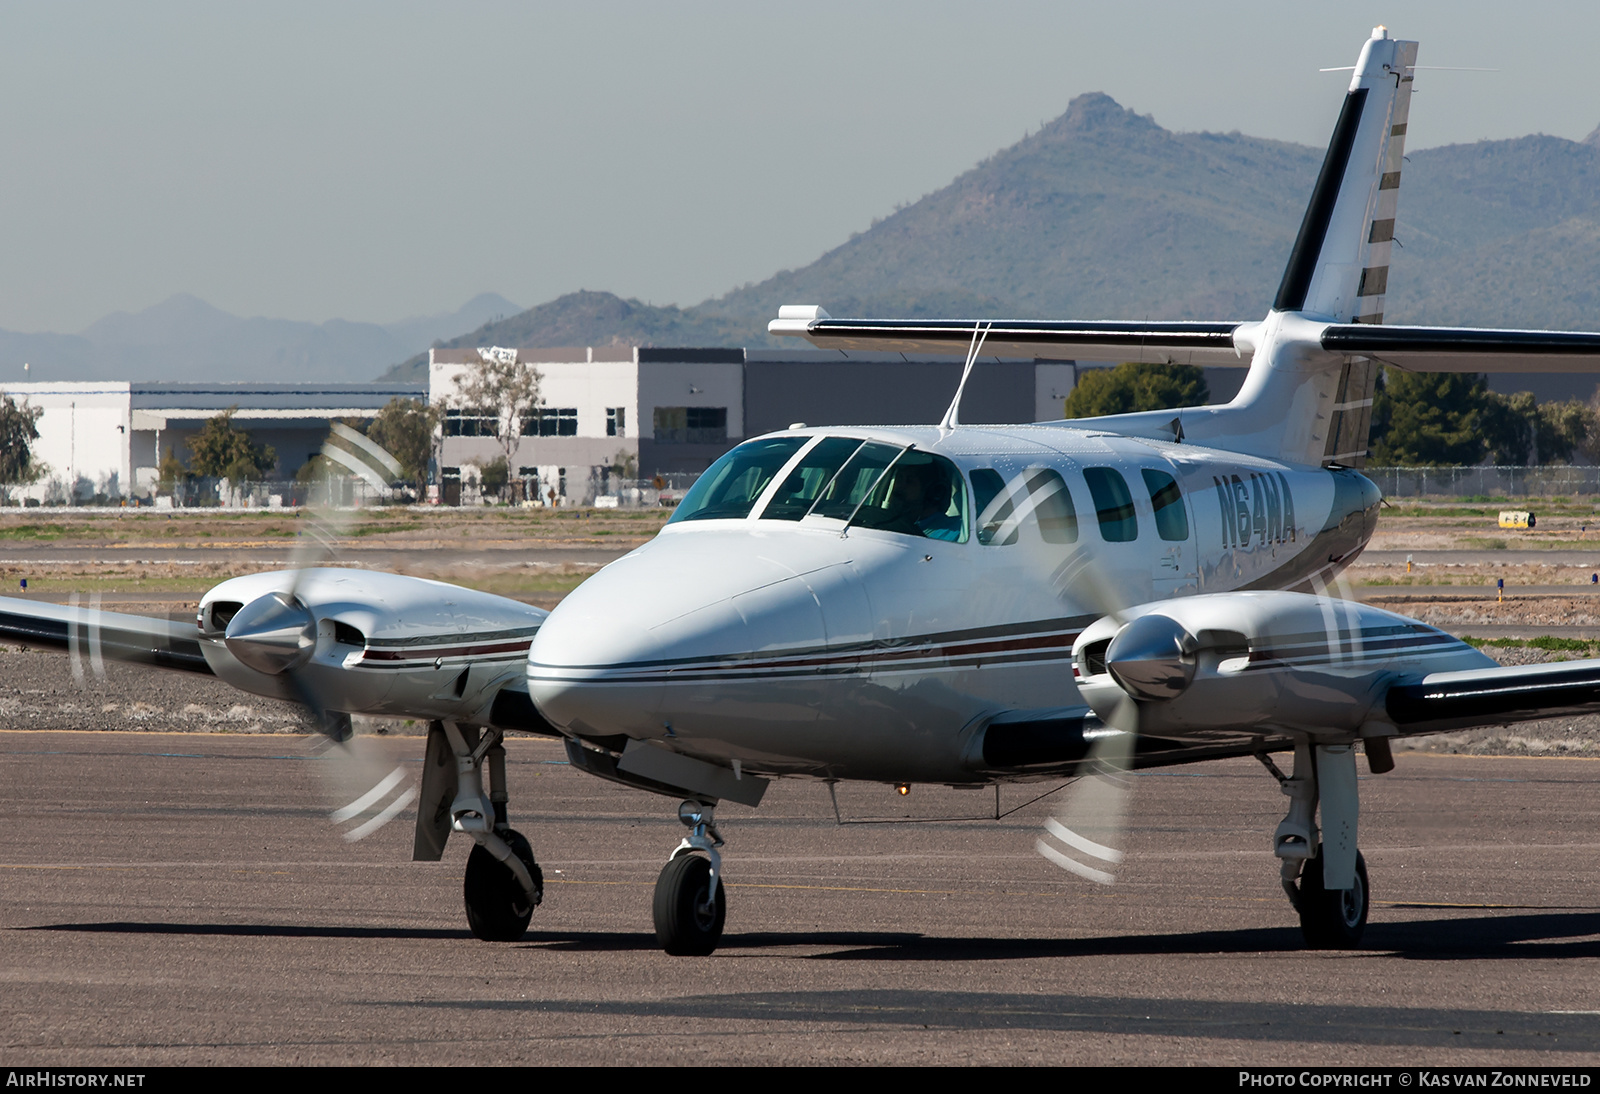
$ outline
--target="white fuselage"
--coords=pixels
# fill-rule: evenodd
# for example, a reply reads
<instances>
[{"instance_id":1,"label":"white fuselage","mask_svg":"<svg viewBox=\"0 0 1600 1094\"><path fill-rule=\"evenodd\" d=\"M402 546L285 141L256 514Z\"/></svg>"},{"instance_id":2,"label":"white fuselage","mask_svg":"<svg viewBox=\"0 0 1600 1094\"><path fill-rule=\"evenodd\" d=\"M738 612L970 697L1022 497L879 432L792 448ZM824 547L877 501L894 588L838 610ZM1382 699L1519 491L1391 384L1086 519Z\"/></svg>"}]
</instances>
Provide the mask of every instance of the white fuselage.
<instances>
[{"instance_id":1,"label":"white fuselage","mask_svg":"<svg viewBox=\"0 0 1600 1094\"><path fill-rule=\"evenodd\" d=\"M1349 561L1369 537L1378 492L1356 473L1295 466L1237 454L1052 425L1004 427L793 430L806 441L786 469L827 436L870 439L948 458L963 474L969 530L964 543L868 528L821 516L779 521L762 515L788 470L776 474L747 517L674 522L650 542L587 580L549 616L529 651L529 689L543 716L578 737L654 741L677 752L759 773L913 781L967 781L977 778L973 742L984 721L1002 711L1083 707L1069 665L1073 642L1086 625L1108 612L1170 597L1254 588L1315 587ZM1023 499L1040 468L1055 471L1071 499L1077 529L1068 543L1060 520L1045 535ZM973 472L995 471L1015 498L1010 526L982 541ZM1114 469L1130 487L1135 528L1100 519L1084 470ZM1159 530L1145 471L1173 476L1182 492L1183 537L1178 539L1170 511Z\"/></svg>"}]
</instances>

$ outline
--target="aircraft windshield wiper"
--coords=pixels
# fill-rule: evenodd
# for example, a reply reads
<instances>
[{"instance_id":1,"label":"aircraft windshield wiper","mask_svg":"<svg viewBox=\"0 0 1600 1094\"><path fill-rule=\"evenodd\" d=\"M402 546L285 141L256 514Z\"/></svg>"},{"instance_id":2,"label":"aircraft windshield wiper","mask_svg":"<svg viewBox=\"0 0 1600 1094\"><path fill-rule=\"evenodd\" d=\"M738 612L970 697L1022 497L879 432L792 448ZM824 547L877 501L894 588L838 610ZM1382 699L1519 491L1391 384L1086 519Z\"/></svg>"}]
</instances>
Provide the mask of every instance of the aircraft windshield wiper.
<instances>
[{"instance_id":1,"label":"aircraft windshield wiper","mask_svg":"<svg viewBox=\"0 0 1600 1094\"><path fill-rule=\"evenodd\" d=\"M840 533L840 538L845 538L849 528L856 518L862 508L874 494L879 486L898 462L914 448L914 444L903 447L885 466L870 488L864 492L860 502L855 506Z\"/></svg>"}]
</instances>

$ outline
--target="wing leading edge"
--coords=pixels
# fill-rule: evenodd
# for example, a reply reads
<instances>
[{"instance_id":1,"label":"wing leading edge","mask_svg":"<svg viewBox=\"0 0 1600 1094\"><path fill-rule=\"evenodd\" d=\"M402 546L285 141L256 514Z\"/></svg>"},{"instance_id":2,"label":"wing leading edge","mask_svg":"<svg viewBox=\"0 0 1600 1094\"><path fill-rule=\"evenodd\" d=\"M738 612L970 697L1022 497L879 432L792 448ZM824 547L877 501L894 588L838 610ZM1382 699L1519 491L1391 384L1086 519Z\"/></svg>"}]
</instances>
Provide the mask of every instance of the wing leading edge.
<instances>
[{"instance_id":1,"label":"wing leading edge","mask_svg":"<svg viewBox=\"0 0 1600 1094\"><path fill-rule=\"evenodd\" d=\"M1388 691L1385 704L1387 714L1403 736L1600 712L1600 658L1580 661L1432 673L1415 682L1398 684Z\"/></svg>"},{"instance_id":2,"label":"wing leading edge","mask_svg":"<svg viewBox=\"0 0 1600 1094\"><path fill-rule=\"evenodd\" d=\"M0 637L28 646L81 651L115 660L209 675L213 673L202 652L195 625L162 619L0 597Z\"/></svg>"}]
</instances>

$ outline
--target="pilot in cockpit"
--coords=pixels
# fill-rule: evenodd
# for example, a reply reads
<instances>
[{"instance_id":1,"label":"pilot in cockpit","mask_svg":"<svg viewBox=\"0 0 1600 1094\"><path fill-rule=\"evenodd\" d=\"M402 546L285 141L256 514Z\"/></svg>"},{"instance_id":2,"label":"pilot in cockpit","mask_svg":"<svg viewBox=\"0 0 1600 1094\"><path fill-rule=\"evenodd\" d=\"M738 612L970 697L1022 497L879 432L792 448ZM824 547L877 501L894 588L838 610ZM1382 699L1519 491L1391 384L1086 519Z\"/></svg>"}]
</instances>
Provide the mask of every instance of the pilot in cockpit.
<instances>
[{"instance_id":1,"label":"pilot in cockpit","mask_svg":"<svg viewBox=\"0 0 1600 1094\"><path fill-rule=\"evenodd\" d=\"M884 517L874 525L885 530L955 542L961 538L962 518L958 506L951 504L956 485L940 460L914 461L916 457L909 457L894 469L895 479Z\"/></svg>"}]
</instances>

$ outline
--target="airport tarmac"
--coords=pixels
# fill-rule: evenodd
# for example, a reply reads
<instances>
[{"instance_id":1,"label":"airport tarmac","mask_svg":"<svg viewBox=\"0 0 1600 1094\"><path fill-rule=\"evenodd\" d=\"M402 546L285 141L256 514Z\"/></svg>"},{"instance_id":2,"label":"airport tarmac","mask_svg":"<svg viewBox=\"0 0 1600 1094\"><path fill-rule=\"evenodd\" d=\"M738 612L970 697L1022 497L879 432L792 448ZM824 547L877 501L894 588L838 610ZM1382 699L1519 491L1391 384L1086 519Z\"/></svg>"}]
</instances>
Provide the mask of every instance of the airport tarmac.
<instances>
[{"instance_id":1,"label":"airport tarmac","mask_svg":"<svg viewBox=\"0 0 1600 1094\"><path fill-rule=\"evenodd\" d=\"M523 737L508 742L513 821L529 836L550 880L529 934L518 944L481 944L467 935L459 900L466 847L453 840L442 864L409 863L410 824L398 822L351 846L330 826L318 762L293 734L0 732L0 800L7 839L0 855L0 1050L7 1065L793 1063L1595 1064L1600 1061L1600 886L1596 760L1400 754L1396 772L1363 779L1363 841L1376 901L1363 951L1304 952L1268 846L1286 801L1261 766L1248 759L1136 775L1128 859L1120 885L1104 890L1059 871L1032 851L1051 798L1001 819L837 825L822 785L777 782L760 810L727 805L721 812L730 908L722 948L708 959L670 958L657 951L648 911L656 871L681 834L672 802L575 773L556 743ZM887 787L841 786L845 819L982 815L994 809L993 794L917 786L902 800ZM421 740L372 738L395 763L417 763ZM1007 789L1002 807L1018 806L1044 787Z\"/></svg>"}]
</instances>

